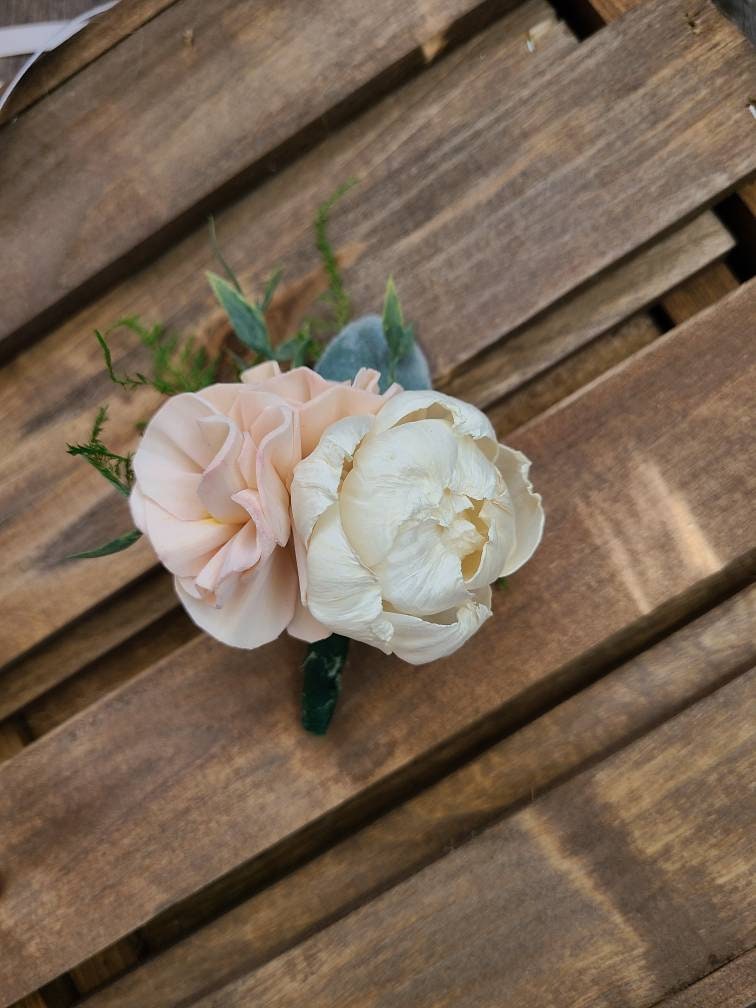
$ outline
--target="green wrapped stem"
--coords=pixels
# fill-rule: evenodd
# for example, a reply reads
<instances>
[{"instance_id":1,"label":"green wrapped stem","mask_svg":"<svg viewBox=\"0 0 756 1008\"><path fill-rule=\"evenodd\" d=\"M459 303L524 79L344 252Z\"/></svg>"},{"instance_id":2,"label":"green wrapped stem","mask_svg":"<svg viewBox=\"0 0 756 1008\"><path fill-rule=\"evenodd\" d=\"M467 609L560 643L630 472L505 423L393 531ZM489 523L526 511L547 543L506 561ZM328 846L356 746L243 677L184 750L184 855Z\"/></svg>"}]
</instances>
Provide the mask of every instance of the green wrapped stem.
<instances>
[{"instance_id":1,"label":"green wrapped stem","mask_svg":"<svg viewBox=\"0 0 756 1008\"><path fill-rule=\"evenodd\" d=\"M303 665L302 724L307 731L317 735L325 735L335 710L341 687L341 672L347 657L349 642L348 638L335 634L310 645Z\"/></svg>"}]
</instances>

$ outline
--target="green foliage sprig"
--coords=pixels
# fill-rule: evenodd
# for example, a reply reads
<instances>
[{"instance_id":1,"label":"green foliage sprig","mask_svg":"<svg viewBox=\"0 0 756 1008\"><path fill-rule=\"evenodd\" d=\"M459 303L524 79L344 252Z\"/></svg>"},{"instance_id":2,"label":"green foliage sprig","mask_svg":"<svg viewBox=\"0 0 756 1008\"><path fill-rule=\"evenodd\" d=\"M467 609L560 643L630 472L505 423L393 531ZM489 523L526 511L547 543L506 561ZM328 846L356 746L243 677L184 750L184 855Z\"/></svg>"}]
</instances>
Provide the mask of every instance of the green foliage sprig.
<instances>
[{"instance_id":1,"label":"green foliage sprig","mask_svg":"<svg viewBox=\"0 0 756 1008\"><path fill-rule=\"evenodd\" d=\"M134 475L132 465L133 454L122 455L111 451L101 440L101 434L108 417L108 406L103 406L98 409L89 440L82 444L67 444L67 454L82 457L122 494L128 496L134 481Z\"/></svg>"},{"instance_id":2,"label":"green foliage sprig","mask_svg":"<svg viewBox=\"0 0 756 1008\"><path fill-rule=\"evenodd\" d=\"M132 464L132 454L122 455L111 451L102 441L101 437L104 426L108 418L107 406L103 406L98 409L88 442L81 444L67 444L67 450L70 455L81 457L87 462L124 496L128 496L134 481L134 474ZM68 559L77 559L99 557L113 554L127 548L140 538L141 531L134 529L100 547L70 556Z\"/></svg>"},{"instance_id":3,"label":"green foliage sprig","mask_svg":"<svg viewBox=\"0 0 756 1008\"><path fill-rule=\"evenodd\" d=\"M405 325L401 306L392 276L388 281L385 295L382 319L384 333L389 351L389 370L388 379L390 383L396 380L397 365L409 354L415 344L415 338L412 325Z\"/></svg>"},{"instance_id":4,"label":"green foliage sprig","mask_svg":"<svg viewBox=\"0 0 756 1008\"><path fill-rule=\"evenodd\" d=\"M160 393L169 396L184 392L195 392L213 382L218 368L220 356L211 357L205 347L197 345L194 336L182 341L176 336L168 333L163 325L157 324L149 328L143 326L137 316L120 319L104 333L95 329L95 336L102 350L106 368L111 381L125 389L132 389L145 386L153 388ZM112 353L105 337L120 328L125 328L138 336L141 344L151 352L153 373L150 377L139 371L132 375L116 373L112 360Z\"/></svg>"},{"instance_id":5,"label":"green foliage sprig","mask_svg":"<svg viewBox=\"0 0 756 1008\"><path fill-rule=\"evenodd\" d=\"M314 225L315 241L328 281L328 290L320 297L331 309L335 328L337 332L350 320L352 312L351 301L345 289L341 272L336 255L328 236L328 227L332 210L336 204L356 183L356 179L351 179L338 187L335 191L318 209Z\"/></svg>"}]
</instances>

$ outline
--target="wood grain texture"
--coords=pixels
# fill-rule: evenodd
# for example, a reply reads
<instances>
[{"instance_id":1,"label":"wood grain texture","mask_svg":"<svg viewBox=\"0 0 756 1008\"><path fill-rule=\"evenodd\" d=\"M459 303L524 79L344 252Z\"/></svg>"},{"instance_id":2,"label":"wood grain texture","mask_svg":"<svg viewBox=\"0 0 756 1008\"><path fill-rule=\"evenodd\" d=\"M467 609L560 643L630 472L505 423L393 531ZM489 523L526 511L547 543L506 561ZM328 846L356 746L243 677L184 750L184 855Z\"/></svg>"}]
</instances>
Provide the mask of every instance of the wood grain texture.
<instances>
[{"instance_id":1,"label":"wood grain texture","mask_svg":"<svg viewBox=\"0 0 756 1008\"><path fill-rule=\"evenodd\" d=\"M535 6L524 9L463 52L456 51L218 219L222 247L250 287L259 285L273 263L286 262L290 280L282 289L279 310L296 303L303 287L311 291L316 262L307 221L334 181L355 176L364 180L339 211L332 233L347 263L356 311L376 310L389 272L401 277L401 297L432 358L437 379L645 242L727 186L756 155L748 133L730 121L751 57L740 34L712 11L704 34L688 36L673 0L661 0L599 33L575 53L557 57L575 44L561 31L546 32L531 55L522 38L543 16ZM204 229L71 321L0 373L0 402L9 402L1 427L5 444L23 446L23 473L14 450L2 461L15 489L0 542L17 574L0 601L10 616L7 661L145 570L151 561L144 543L91 574L88 565L57 563L66 546L123 531L129 516L96 477L60 453L61 438L81 436L95 407L108 394L89 332L129 313L204 332L218 317L201 279L203 269L213 266ZM133 422L154 408L154 399L136 397L118 408L112 436L117 445L133 443ZM41 379L42 368L59 368L66 381L50 388ZM51 482L72 507L63 514L50 494ZM118 365L134 367L134 357L120 350ZM33 500L37 509L34 520L18 502ZM61 587L52 606L51 580ZM13 552L24 542L23 559Z\"/></svg>"},{"instance_id":2,"label":"wood grain texture","mask_svg":"<svg viewBox=\"0 0 756 1008\"><path fill-rule=\"evenodd\" d=\"M756 662L756 589L747 590L700 618L499 743L480 756L194 934L165 951L94 997L90 1008L177 1008L253 969L440 856L501 815L644 733Z\"/></svg>"},{"instance_id":3,"label":"wood grain texture","mask_svg":"<svg viewBox=\"0 0 756 1008\"><path fill-rule=\"evenodd\" d=\"M661 328L649 314L641 312L578 350L562 361L490 406L487 411L500 439L507 440L510 433L556 405L651 343L661 335Z\"/></svg>"},{"instance_id":4,"label":"wood grain texture","mask_svg":"<svg viewBox=\"0 0 756 1008\"><path fill-rule=\"evenodd\" d=\"M737 288L739 282L726 264L721 262L713 264L689 279L667 294L661 303L675 324L679 324L706 308Z\"/></svg>"},{"instance_id":5,"label":"wood grain texture","mask_svg":"<svg viewBox=\"0 0 756 1008\"><path fill-rule=\"evenodd\" d=\"M640 251L576 293L564 299L539 319L508 337L468 363L442 387L450 393L484 408L521 386L592 340L658 299L680 283L719 258L732 248L733 239L713 214L706 213Z\"/></svg>"},{"instance_id":6,"label":"wood grain texture","mask_svg":"<svg viewBox=\"0 0 756 1008\"><path fill-rule=\"evenodd\" d=\"M4 236L8 287L0 309L0 337L11 336L50 309L188 213L198 223L207 217L209 196L243 173L265 175L261 160L413 55L422 63L420 47L477 6L478 0L383 0L382 4L315 0L307 5L305 18L300 0L268 0L251 5L243 0L181 0L162 12L5 129L3 158L0 164L0 228ZM192 29L192 43L185 43L186 28ZM63 179L65 199L59 198Z\"/></svg>"},{"instance_id":7,"label":"wood grain texture","mask_svg":"<svg viewBox=\"0 0 756 1008\"><path fill-rule=\"evenodd\" d=\"M97 406L109 399L113 404L107 435L116 450L133 448L137 440L134 424L152 413L160 399L150 391L128 396L112 392L91 332L131 313L172 324L179 330L197 332L214 346L228 331L204 278L204 270L216 268L204 227L195 237L79 315L47 339L0 370L0 438L18 449L0 456L0 543L10 569L15 571L13 590L2 601L8 618L1 637L0 662L8 662L148 569L155 559L144 541L109 563L61 562L67 554L113 538L130 526L127 505L87 466L63 453L64 442L85 439ZM282 326L296 324L327 284L316 264L309 222L318 203L329 194L331 177L348 178L356 165L333 164L333 153L325 150L309 165L304 197L299 172L283 174L270 193L256 197L218 219L220 240L242 278L253 288L276 262L285 261L296 278L285 284L272 313ZM379 109L367 150L380 161L393 125L406 107L417 117L429 93L442 93L447 73L454 91L472 67L495 61L500 86L513 89L575 43L559 25L544 2L530 3L425 74L413 87ZM114 336L116 367L132 371L150 363L126 341ZM361 155L364 132L356 127L338 144ZM528 53L524 40L527 29L542 24L536 55ZM379 303L386 277L381 275L374 295ZM245 262L257 263L253 274L238 267ZM44 378L53 369L61 378L53 384ZM342 251L346 258L356 256L354 243ZM443 120L437 128L452 130L451 120ZM260 261L260 248L270 257Z\"/></svg>"},{"instance_id":8,"label":"wood grain texture","mask_svg":"<svg viewBox=\"0 0 756 1008\"><path fill-rule=\"evenodd\" d=\"M338 923L250 975L196 1002L198 1008L233 1008L259 1003L274 1008L306 1004L312 1008L353 1004L399 1008L499 1008L503 1004L547 1004L553 1008L648 1008L668 993L705 975L718 963L749 950L756 899L753 844L754 809L747 799L756 764L752 735L756 672L743 676L604 763L540 799Z\"/></svg>"},{"instance_id":9,"label":"wood grain texture","mask_svg":"<svg viewBox=\"0 0 756 1008\"><path fill-rule=\"evenodd\" d=\"M515 444L535 460L534 480L547 502L549 529L537 558L512 581L511 591L497 600L497 614L459 655L416 674L370 650L355 647L342 705L327 740L304 736L297 722L299 644L286 638L247 655L201 637L0 767L0 821L13 824L0 840L0 863L10 866L0 907L0 925L10 952L0 964L0 993L8 998L18 997L141 925L167 908L294 835L301 845L329 826L326 816L351 800L369 801L379 786L389 787L528 715L624 648L634 647L701 600L701 593L752 561L752 492L742 466L754 388L754 363L741 335L756 306L756 283L750 283L522 432Z\"/></svg>"},{"instance_id":10,"label":"wood grain texture","mask_svg":"<svg viewBox=\"0 0 756 1008\"><path fill-rule=\"evenodd\" d=\"M94 20L81 32L56 50L40 58L19 83L11 98L0 113L0 124L14 117L94 61L176 0L121 0L117 6ZM91 8L94 4L89 0L81 0L72 11L65 0L51 0L47 6L53 10L43 13L39 1L18 5L27 8L23 19L29 18L33 6L34 19L45 19L49 16L71 16ZM7 80L9 75L3 72L2 63L0 59L0 77ZM12 23L7 16L4 23Z\"/></svg>"},{"instance_id":11,"label":"wood grain texture","mask_svg":"<svg viewBox=\"0 0 756 1008\"><path fill-rule=\"evenodd\" d=\"M200 632L182 608L177 606L173 605L167 613L72 675L45 692L23 708L23 717L33 738L39 738L94 702L196 637Z\"/></svg>"},{"instance_id":12,"label":"wood grain texture","mask_svg":"<svg viewBox=\"0 0 756 1008\"><path fill-rule=\"evenodd\" d=\"M756 999L756 949L753 949L727 963L689 987L659 1002L658 1008L751 1008Z\"/></svg>"},{"instance_id":13,"label":"wood grain texture","mask_svg":"<svg viewBox=\"0 0 756 1008\"><path fill-rule=\"evenodd\" d=\"M84 668L100 661L104 655L140 634L175 610L177 602L171 576L162 568L135 584L127 591L116 594L72 625L43 643L26 656L0 671L0 719L4 718L33 701Z\"/></svg>"}]
</instances>

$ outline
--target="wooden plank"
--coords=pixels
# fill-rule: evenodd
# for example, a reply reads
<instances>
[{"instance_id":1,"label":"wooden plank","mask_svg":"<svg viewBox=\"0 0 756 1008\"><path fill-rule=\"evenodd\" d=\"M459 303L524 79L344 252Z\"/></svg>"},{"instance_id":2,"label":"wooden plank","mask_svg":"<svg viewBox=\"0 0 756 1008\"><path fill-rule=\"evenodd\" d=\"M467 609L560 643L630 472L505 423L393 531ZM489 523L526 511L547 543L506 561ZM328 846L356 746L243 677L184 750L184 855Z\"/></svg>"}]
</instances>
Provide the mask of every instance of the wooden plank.
<instances>
[{"instance_id":1,"label":"wooden plank","mask_svg":"<svg viewBox=\"0 0 756 1008\"><path fill-rule=\"evenodd\" d=\"M155 410L156 394L114 395L98 355L91 330L106 327L115 319L137 313L148 319L162 319L199 333L215 346L227 330L204 280L204 269L215 268L205 229L169 255L159 265L135 277L0 371L0 439L15 449L0 456L0 547L17 577L0 604L8 606L0 663L14 658L148 569L155 560L148 546L141 542L109 564L62 562L63 557L98 541L107 541L130 525L127 507L95 473L63 452L63 442L85 438L98 404L115 399L108 436L115 447L135 447L135 423ZM456 91L471 67L490 62L498 68L498 84L508 92L560 53L576 45L543 2L529 3L465 48L456 52L402 93L401 106L418 110L430 92ZM219 220L220 237L235 264L259 258L261 248L269 248L270 259L259 265L254 280L261 281L269 264L286 260L301 278L286 285L275 307L278 319L288 317L305 289L307 310L326 284L314 267L309 222L318 203L329 194L322 181L341 171L337 165L327 169L320 159L308 169L308 194L290 219L273 221L273 231L264 237L249 223L274 210L274 217L286 210L290 197L279 192L252 209L234 211ZM116 366L131 370L145 364L144 357L120 347ZM397 117L397 106L389 101L376 115L387 134ZM529 54L524 40L528 30L540 25L537 53ZM282 229L296 249L271 248L271 240ZM353 130L342 143L361 150L361 132ZM255 232L255 250L241 251L236 240L246 243ZM383 154L385 146L375 125L375 151ZM43 377L54 369L61 381L50 383ZM304 281L297 264L304 257ZM289 195L296 197L297 182Z\"/></svg>"},{"instance_id":2,"label":"wooden plank","mask_svg":"<svg viewBox=\"0 0 756 1008\"><path fill-rule=\"evenodd\" d=\"M196 224L207 218L209 197L244 173L246 186L270 171L261 162L286 145L303 145L300 134L347 101L357 104L367 88L397 74L408 61L422 62L421 47L475 9L480 0L385 0L380 4L313 0L303 20L299 0L266 0L251 7L243 0L178 0L56 90L55 94L6 127L4 156L0 165L0 186L7 275L0 313L0 337L13 337L35 320L38 328L53 319L52 308L71 309L71 294L96 277L102 277L132 252L163 233L163 248L171 241L170 225L189 213ZM49 137L57 138L47 157L39 157L40 144L49 144ZM194 32L191 46L183 38L188 27Z\"/></svg>"},{"instance_id":3,"label":"wooden plank","mask_svg":"<svg viewBox=\"0 0 756 1008\"><path fill-rule=\"evenodd\" d=\"M347 197L334 228L359 311L376 309L388 272L402 277L402 297L409 314L418 321L437 379L602 269L626 255L725 187L755 153L747 131L730 129L726 94L740 86L751 55L741 52L742 36L714 13L704 34L687 38L672 0L663 0L609 27L562 59L554 58L573 43L561 32L545 32L531 55L522 39L535 18L531 6L501 23L502 35L482 37L463 53L454 53L219 218L220 239L234 266L256 263L242 278L259 285L271 265L284 261L291 271L277 308L291 322L303 291L319 291L307 221L334 181L356 176L363 180L358 192ZM1 600L12 630L7 661L145 570L151 559L145 543L90 575L82 566L54 563L71 545L123 531L129 517L98 480L58 452L62 436L81 437L89 414L109 393L88 333L130 313L206 332L218 317L200 276L212 263L204 229L84 312L0 373L0 402L13 403L2 426L4 444L20 447L0 463L17 485L0 543L19 576L5 586ZM115 444L131 444L134 421L148 413L155 399L134 397L113 426ZM57 367L67 380L53 388L39 376ZM54 607L42 584L52 575L60 586ZM19 501L33 499L38 510L34 522ZM71 511L61 514L58 499L71 501ZM479 188L470 190L470 164ZM39 469L29 467L36 456L45 461ZM664 137L664 151L649 148ZM23 542L23 565L14 559ZM519 162L526 151L531 171ZM120 365L134 367L128 353ZM29 402L40 404L31 418Z\"/></svg>"},{"instance_id":4,"label":"wooden plank","mask_svg":"<svg viewBox=\"0 0 756 1008\"><path fill-rule=\"evenodd\" d=\"M673 291L669 292L663 300L663 305L675 324L680 324L737 288L739 282L725 263L715 263L695 276L684 282Z\"/></svg>"},{"instance_id":5,"label":"wooden plank","mask_svg":"<svg viewBox=\"0 0 756 1008\"><path fill-rule=\"evenodd\" d=\"M153 574L132 586L130 590L119 593L35 649L31 653L0 672L0 719L7 717L79 671L137 635L175 610L177 603L171 576L163 570L156 570Z\"/></svg>"},{"instance_id":6,"label":"wooden plank","mask_svg":"<svg viewBox=\"0 0 756 1008\"><path fill-rule=\"evenodd\" d=\"M640 313L571 355L556 366L549 369L491 406L487 411L499 437L503 438L587 385L618 364L659 338L662 329L648 313Z\"/></svg>"},{"instance_id":7,"label":"wooden plank","mask_svg":"<svg viewBox=\"0 0 756 1008\"><path fill-rule=\"evenodd\" d=\"M756 763L752 737L755 672L743 676L593 770L546 795L353 914L255 972L196 1002L197 1008L227 1008L258 1003L275 1008L305 1004L314 1008L352 1003L389 1003L397 1008L493 1008L505 1004L548 1004L554 1008L594 1008L598 1005L647 1008L672 991L710 972L713 963L741 954L750 947L756 892L753 883L753 805L747 801Z\"/></svg>"},{"instance_id":8,"label":"wooden plank","mask_svg":"<svg viewBox=\"0 0 756 1008\"><path fill-rule=\"evenodd\" d=\"M176 0L122 0L117 6L91 22L86 29L71 39L63 46L38 60L19 84L5 107L0 113L0 124L14 117L94 61ZM34 20L44 19L38 0L34 5ZM78 6L83 11L95 6L87 0ZM0 74L7 82L13 74L4 73L0 67ZM14 18L6 18L4 23L10 23Z\"/></svg>"},{"instance_id":9,"label":"wooden plank","mask_svg":"<svg viewBox=\"0 0 756 1008\"><path fill-rule=\"evenodd\" d=\"M756 283L751 283L672 333L520 434L515 443L535 460L534 478L547 503L549 530L537 558L498 600L497 613L462 653L418 674L370 649L355 648L344 700L327 742L306 736L297 725L299 643L286 638L253 653L233 651L201 637L0 767L0 821L12 824L0 841L0 863L10 866L0 907L0 925L12 946L0 968L0 993L18 997L243 864L253 871L259 854L285 856L287 835L299 851L331 826L344 823L345 802L356 810L461 751L529 716L615 657L671 624L709 592L742 577L753 559L752 489L741 463L749 439L755 364L741 336L756 307ZM669 375L675 375L675 396L669 396Z\"/></svg>"},{"instance_id":10,"label":"wooden plank","mask_svg":"<svg viewBox=\"0 0 756 1008\"><path fill-rule=\"evenodd\" d=\"M493 347L468 364L448 381L445 390L485 408L516 389L654 301L699 270L713 262L732 248L733 239L712 213L706 213L642 250L589 285L564 300L537 320Z\"/></svg>"},{"instance_id":11,"label":"wooden plank","mask_svg":"<svg viewBox=\"0 0 756 1008\"><path fill-rule=\"evenodd\" d=\"M756 662L756 589L748 589L582 691L387 814L161 954L98 994L90 1008L176 1008L258 966L437 858L503 814L643 734ZM159 947L169 935L157 935L150 929L151 948Z\"/></svg>"},{"instance_id":12,"label":"wooden plank","mask_svg":"<svg viewBox=\"0 0 756 1008\"><path fill-rule=\"evenodd\" d=\"M102 655L87 666L43 694L23 709L23 717L33 737L38 738L111 691L195 638L200 632L182 609L174 604L170 611L135 635L126 639L116 648Z\"/></svg>"},{"instance_id":13,"label":"wooden plank","mask_svg":"<svg viewBox=\"0 0 756 1008\"><path fill-rule=\"evenodd\" d=\"M752 949L721 967L696 983L659 1003L659 1008L739 1008L751 1008L756 1000L756 949Z\"/></svg>"},{"instance_id":14,"label":"wooden plank","mask_svg":"<svg viewBox=\"0 0 756 1008\"><path fill-rule=\"evenodd\" d=\"M10 719L0 723L0 762L9 759L22 751L29 741L29 736L24 725L15 719Z\"/></svg>"}]
</instances>

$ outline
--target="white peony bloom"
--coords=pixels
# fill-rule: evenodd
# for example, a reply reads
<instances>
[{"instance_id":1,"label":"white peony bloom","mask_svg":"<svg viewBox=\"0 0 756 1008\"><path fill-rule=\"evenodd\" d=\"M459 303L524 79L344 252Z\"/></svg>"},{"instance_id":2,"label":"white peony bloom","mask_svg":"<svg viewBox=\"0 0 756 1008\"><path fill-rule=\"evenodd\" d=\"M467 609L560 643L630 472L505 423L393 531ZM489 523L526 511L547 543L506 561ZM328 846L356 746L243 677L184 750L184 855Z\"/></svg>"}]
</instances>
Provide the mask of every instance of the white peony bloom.
<instances>
[{"instance_id":1,"label":"white peony bloom","mask_svg":"<svg viewBox=\"0 0 756 1008\"><path fill-rule=\"evenodd\" d=\"M529 460L521 453L497 443L494 430L485 415L469 404L435 391L409 391L393 396L375 416L348 416L327 428L313 452L295 467L291 494L302 602L319 622L333 632L373 645L416 665L448 655L462 645L491 614L491 582L522 567L538 546L545 521L540 496L534 492L528 478Z\"/></svg>"}]
</instances>

